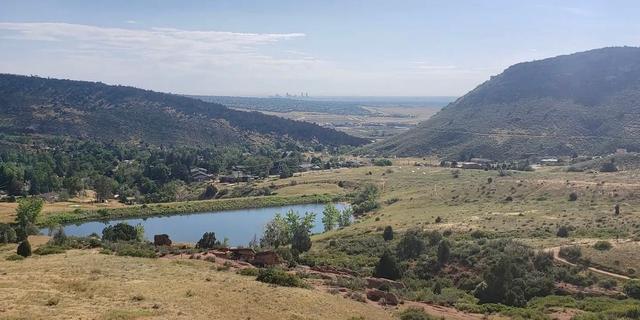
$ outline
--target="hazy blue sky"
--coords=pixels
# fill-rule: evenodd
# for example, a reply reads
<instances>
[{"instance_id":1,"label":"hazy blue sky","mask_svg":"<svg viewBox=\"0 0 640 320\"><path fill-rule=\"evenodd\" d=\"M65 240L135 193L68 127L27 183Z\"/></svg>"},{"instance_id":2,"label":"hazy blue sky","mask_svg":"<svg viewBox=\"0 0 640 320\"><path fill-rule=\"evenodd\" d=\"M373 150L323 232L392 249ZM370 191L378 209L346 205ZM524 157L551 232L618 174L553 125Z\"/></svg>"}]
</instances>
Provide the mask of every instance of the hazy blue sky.
<instances>
[{"instance_id":1,"label":"hazy blue sky","mask_svg":"<svg viewBox=\"0 0 640 320\"><path fill-rule=\"evenodd\" d=\"M640 1L583 0L577 1L426 1L334 1L330 0L254 1L231 0L227 1L56 1L0 0L0 72L101 81L112 84L122 84L163 91L198 94L235 95L265 95L288 92L308 92L312 95L407 95L416 96L439 95L461 95L514 63L606 46L640 46Z\"/></svg>"}]
</instances>

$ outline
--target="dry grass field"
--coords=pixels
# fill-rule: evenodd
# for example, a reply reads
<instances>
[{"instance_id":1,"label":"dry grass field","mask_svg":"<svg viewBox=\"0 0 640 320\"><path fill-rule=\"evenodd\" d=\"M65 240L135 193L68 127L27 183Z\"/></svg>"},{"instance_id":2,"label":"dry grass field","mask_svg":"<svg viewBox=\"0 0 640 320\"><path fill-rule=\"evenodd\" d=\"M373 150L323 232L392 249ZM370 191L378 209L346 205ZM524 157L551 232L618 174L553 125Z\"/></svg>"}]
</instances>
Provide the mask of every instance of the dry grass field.
<instances>
[{"instance_id":1,"label":"dry grass field","mask_svg":"<svg viewBox=\"0 0 640 320\"><path fill-rule=\"evenodd\" d=\"M361 316L365 319L393 319L392 312L382 308L310 289L275 287L256 281L251 277L241 276L229 271L217 271L210 262L191 260L151 259L103 255L94 250L71 250L64 254L31 257L21 261L6 261L5 257L14 252L15 245L0 246L0 319L217 319L221 320L240 319L263 319L267 320L296 319L348 319Z\"/></svg>"},{"instance_id":2,"label":"dry grass field","mask_svg":"<svg viewBox=\"0 0 640 320\"><path fill-rule=\"evenodd\" d=\"M608 250L598 250L592 246L582 246L582 253L584 258L588 259L594 264L598 266L602 266L611 271L620 274L637 277L640 272L640 242L623 242L619 243L612 241L612 248Z\"/></svg>"}]
</instances>

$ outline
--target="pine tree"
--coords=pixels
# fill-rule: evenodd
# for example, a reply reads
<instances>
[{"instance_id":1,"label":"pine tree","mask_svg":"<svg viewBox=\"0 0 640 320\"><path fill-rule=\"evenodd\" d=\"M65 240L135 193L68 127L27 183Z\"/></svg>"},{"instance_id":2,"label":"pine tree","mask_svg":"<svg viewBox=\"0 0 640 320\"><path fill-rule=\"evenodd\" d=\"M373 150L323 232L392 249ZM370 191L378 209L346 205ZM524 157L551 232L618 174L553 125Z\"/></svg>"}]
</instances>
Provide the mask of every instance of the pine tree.
<instances>
[{"instance_id":1,"label":"pine tree","mask_svg":"<svg viewBox=\"0 0 640 320\"><path fill-rule=\"evenodd\" d=\"M25 239L25 240L20 243L17 248L17 254L23 257L26 257L31 256L32 252L31 250L31 246L28 240Z\"/></svg>"},{"instance_id":2,"label":"pine tree","mask_svg":"<svg viewBox=\"0 0 640 320\"><path fill-rule=\"evenodd\" d=\"M401 273L395 258L388 250L384 252L375 268L374 273L374 277L384 278L392 280L396 280L401 277Z\"/></svg>"},{"instance_id":3,"label":"pine tree","mask_svg":"<svg viewBox=\"0 0 640 320\"><path fill-rule=\"evenodd\" d=\"M383 238L386 242L387 241L393 240L394 234L393 235L393 230L391 226L386 226L383 232Z\"/></svg>"}]
</instances>

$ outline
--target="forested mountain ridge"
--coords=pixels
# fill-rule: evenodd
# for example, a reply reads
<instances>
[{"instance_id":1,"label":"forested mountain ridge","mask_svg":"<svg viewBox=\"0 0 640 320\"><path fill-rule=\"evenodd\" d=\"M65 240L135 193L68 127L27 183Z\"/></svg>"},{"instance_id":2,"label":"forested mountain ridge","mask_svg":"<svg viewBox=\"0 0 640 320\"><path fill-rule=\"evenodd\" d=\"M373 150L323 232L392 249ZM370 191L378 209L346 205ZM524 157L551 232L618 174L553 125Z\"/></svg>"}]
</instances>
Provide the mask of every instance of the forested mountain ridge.
<instances>
[{"instance_id":1,"label":"forested mountain ridge","mask_svg":"<svg viewBox=\"0 0 640 320\"><path fill-rule=\"evenodd\" d=\"M640 150L640 48L628 47L614 47L594 50L513 65L447 106L431 118L410 131L373 146L372 150L382 154L413 155L438 154L462 159L477 156L499 159L526 157L532 155L602 154L611 152L618 148Z\"/></svg>"},{"instance_id":2,"label":"forested mountain ridge","mask_svg":"<svg viewBox=\"0 0 640 320\"><path fill-rule=\"evenodd\" d=\"M256 112L246 112L231 109L219 104L206 102L181 96L122 86L113 86L95 82L65 80L5 74L0 74L0 132L15 135L31 134L76 137L101 141L142 142L160 145L181 145L204 146L227 145L245 143L269 136L285 136L302 141L315 141L327 145L361 145L367 141L337 131L306 122L289 120Z\"/></svg>"}]
</instances>

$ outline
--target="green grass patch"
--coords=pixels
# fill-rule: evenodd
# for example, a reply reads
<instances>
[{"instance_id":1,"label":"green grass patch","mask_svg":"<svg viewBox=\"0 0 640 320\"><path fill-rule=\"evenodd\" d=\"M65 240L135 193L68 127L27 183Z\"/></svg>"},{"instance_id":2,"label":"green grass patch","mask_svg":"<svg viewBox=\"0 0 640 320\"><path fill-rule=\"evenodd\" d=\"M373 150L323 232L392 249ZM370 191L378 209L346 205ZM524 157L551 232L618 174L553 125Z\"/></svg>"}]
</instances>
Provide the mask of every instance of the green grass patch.
<instances>
[{"instance_id":1,"label":"green grass patch","mask_svg":"<svg viewBox=\"0 0 640 320\"><path fill-rule=\"evenodd\" d=\"M42 226L55 225L61 225L86 221L112 219L142 217L183 214L188 214L196 212L221 211L251 208L272 207L313 203L326 203L344 200L344 198L339 196L319 195L301 195L299 196L275 196L251 197L197 201L191 201L142 205L138 205L120 208L92 210L76 210L68 212L56 213L44 216L38 221L38 225Z\"/></svg>"}]
</instances>

